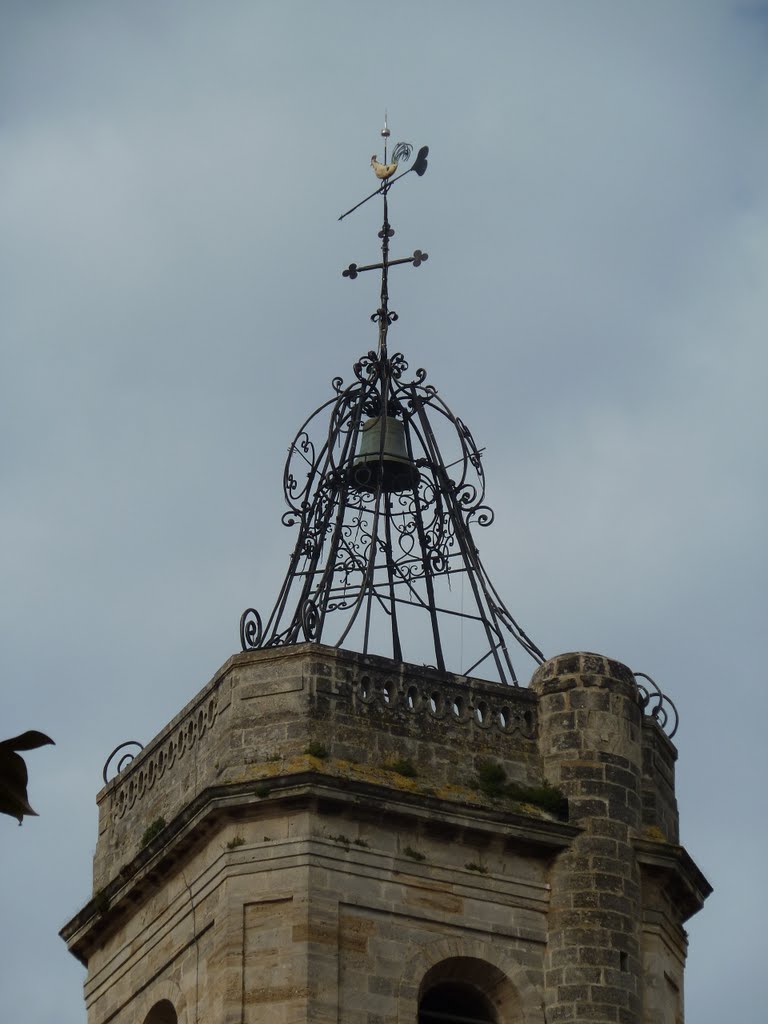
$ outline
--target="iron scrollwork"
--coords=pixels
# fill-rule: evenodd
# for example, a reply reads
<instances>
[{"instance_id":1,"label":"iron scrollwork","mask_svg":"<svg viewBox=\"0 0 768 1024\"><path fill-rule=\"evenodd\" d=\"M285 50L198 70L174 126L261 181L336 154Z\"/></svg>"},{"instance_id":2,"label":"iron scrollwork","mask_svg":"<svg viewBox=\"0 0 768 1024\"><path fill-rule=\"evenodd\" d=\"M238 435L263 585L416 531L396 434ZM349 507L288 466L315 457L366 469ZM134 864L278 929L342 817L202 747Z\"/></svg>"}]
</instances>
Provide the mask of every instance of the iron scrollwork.
<instances>
[{"instance_id":1,"label":"iron scrollwork","mask_svg":"<svg viewBox=\"0 0 768 1024\"><path fill-rule=\"evenodd\" d=\"M653 679L645 673L635 671L634 675L640 696L641 705L645 713L655 720L670 739L674 738L679 725L679 714L673 701L661 690ZM646 680L641 684L640 679Z\"/></svg>"},{"instance_id":2,"label":"iron scrollwork","mask_svg":"<svg viewBox=\"0 0 768 1024\"><path fill-rule=\"evenodd\" d=\"M144 748L142 744L138 741L125 741L117 746L108 756L103 767L102 775L105 786L113 778L124 770ZM110 773L114 767L114 774Z\"/></svg>"},{"instance_id":3,"label":"iron scrollwork","mask_svg":"<svg viewBox=\"0 0 768 1024\"><path fill-rule=\"evenodd\" d=\"M467 664L454 666L458 672L493 666L500 681L517 682L505 639L510 635L538 662L544 657L517 624L493 588L478 555L470 527L489 527L495 516L487 502L482 453L464 422L453 415L421 368L408 381L406 357L370 351L354 364L351 384L337 377L331 382L335 394L304 421L290 446L284 474L284 495L288 508L282 522L299 530L287 574L274 609L264 624L255 609L248 609L241 618L240 635L243 650L324 639L334 627L331 643L350 642L356 630L364 652L381 643L386 630L394 657L405 657L403 621L417 613L426 617L431 638L429 655L421 659L445 669L444 642L458 627L463 636L473 635L474 648ZM369 424L380 422L383 409L400 447L392 457L382 441L381 450L360 463L362 434ZM403 462L405 484L385 485L385 464L390 457ZM462 607L447 607L441 594L462 587Z\"/></svg>"},{"instance_id":4,"label":"iron scrollwork","mask_svg":"<svg viewBox=\"0 0 768 1024\"><path fill-rule=\"evenodd\" d=\"M263 635L262 620L257 610L253 608L248 608L243 612L240 622L240 632L241 646L243 650L257 649L261 646Z\"/></svg>"},{"instance_id":5,"label":"iron scrollwork","mask_svg":"<svg viewBox=\"0 0 768 1024\"><path fill-rule=\"evenodd\" d=\"M380 302L371 318L378 331L378 345L353 364L353 379L347 384L338 376L332 380L333 395L303 422L289 448L282 485L288 508L282 522L298 531L288 570L271 613L264 624L253 608L241 617L240 634L242 649L279 646L312 640L357 646L364 651L387 648L395 660L419 662L468 674L480 668L506 683L518 684L507 645L510 636L539 664L544 656L511 616L487 576L471 533L471 526L488 527L495 516L486 502L482 454L466 424L452 413L420 367L408 381L408 363L402 353L388 354L388 332L398 317L389 307L389 272L395 265L426 263L429 254L417 248L409 258L389 259L389 243L394 234L388 219L388 192L409 170L395 176L397 160L390 164L373 164L381 186L340 218L350 214L376 195L382 195L381 262L363 265L351 262L342 275L353 280L363 272L381 270ZM419 178L426 172L428 148L422 146L411 169ZM392 152L404 160L412 147L404 144Z\"/></svg>"}]
</instances>

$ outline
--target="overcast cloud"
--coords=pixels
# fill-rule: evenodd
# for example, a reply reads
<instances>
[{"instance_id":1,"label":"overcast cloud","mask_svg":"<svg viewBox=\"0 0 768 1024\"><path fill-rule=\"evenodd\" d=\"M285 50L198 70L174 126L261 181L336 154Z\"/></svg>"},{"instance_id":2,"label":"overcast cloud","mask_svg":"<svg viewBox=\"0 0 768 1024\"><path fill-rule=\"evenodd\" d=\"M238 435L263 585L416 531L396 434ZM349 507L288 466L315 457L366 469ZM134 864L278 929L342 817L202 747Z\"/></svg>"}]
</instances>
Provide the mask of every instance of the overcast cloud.
<instances>
[{"instance_id":1,"label":"overcast cloud","mask_svg":"<svg viewBox=\"0 0 768 1024\"><path fill-rule=\"evenodd\" d=\"M37 727L58 743L28 755L35 820L2 819L0 980L4 1018L31 1024L83 1024L82 971L56 932L88 900L101 770L105 755L123 739L149 740L235 650L241 609L272 604L287 563L293 535L280 524L282 462L293 431L376 339L368 318L378 301L371 280L343 281L340 269L375 256L379 213L372 203L339 225L336 217L375 186L368 165L387 106L394 138L431 146L429 172L392 195L396 246L430 252L427 266L399 274L390 291L400 319L390 335L483 444L495 525L478 537L485 565L509 607L546 654L592 648L651 674L680 708L678 786L683 842L716 889L702 914L692 921L686 997L689 1024L763 1021L766 814L764 722L768 707L764 672L768 215L768 4L721 0L468 2L60 2L4 0L0 4L0 518L2 737Z\"/></svg>"}]
</instances>

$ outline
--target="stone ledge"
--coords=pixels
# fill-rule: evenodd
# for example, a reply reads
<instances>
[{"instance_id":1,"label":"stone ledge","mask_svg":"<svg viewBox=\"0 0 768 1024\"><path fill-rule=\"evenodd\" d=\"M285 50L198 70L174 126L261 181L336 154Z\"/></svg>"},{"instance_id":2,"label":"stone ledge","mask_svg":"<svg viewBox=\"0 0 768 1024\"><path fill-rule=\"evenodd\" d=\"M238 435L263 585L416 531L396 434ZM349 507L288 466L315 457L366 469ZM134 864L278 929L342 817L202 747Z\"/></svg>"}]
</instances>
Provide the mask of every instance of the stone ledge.
<instances>
[{"instance_id":1,"label":"stone ledge","mask_svg":"<svg viewBox=\"0 0 768 1024\"><path fill-rule=\"evenodd\" d=\"M121 924L125 912L133 910L173 863L185 858L224 822L248 815L262 804L276 805L313 806L322 814L353 810L360 817L380 822L384 818L429 823L433 828L436 818L454 840L458 833L497 836L516 846L548 857L567 847L580 830L570 824L478 807L466 807L441 799L413 794L388 792L372 784L347 782L343 790L333 785L333 780L309 772L302 775L277 777L268 796L257 797L252 783L208 788L169 823L161 833L122 868L120 872L61 929L60 934L73 954L85 965L90 950Z\"/></svg>"},{"instance_id":2,"label":"stone ledge","mask_svg":"<svg viewBox=\"0 0 768 1024\"><path fill-rule=\"evenodd\" d=\"M681 846L646 839L636 838L632 844L641 868L663 875L671 897L681 912L681 920L685 921L702 909L704 901L712 893L713 888L686 850Z\"/></svg>"}]
</instances>

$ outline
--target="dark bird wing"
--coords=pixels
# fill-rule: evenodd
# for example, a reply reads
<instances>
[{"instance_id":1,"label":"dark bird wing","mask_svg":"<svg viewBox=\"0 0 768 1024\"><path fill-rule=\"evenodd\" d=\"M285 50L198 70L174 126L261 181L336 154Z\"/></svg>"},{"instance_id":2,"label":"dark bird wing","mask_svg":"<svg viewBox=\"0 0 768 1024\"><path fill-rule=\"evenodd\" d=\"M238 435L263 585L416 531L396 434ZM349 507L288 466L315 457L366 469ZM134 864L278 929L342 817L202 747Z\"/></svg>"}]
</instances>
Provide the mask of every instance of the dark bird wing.
<instances>
[{"instance_id":1,"label":"dark bird wing","mask_svg":"<svg viewBox=\"0 0 768 1024\"><path fill-rule=\"evenodd\" d=\"M27 800L27 789L28 773L24 760L16 751L34 749L54 742L50 737L36 730L30 730L16 737L0 742L0 812L15 817L21 823L24 815L37 815Z\"/></svg>"},{"instance_id":2,"label":"dark bird wing","mask_svg":"<svg viewBox=\"0 0 768 1024\"><path fill-rule=\"evenodd\" d=\"M19 735L4 741L0 741L0 750L6 748L13 751L24 751L34 749L44 745L51 744L55 745L53 740L45 734L36 730L29 730Z\"/></svg>"}]
</instances>

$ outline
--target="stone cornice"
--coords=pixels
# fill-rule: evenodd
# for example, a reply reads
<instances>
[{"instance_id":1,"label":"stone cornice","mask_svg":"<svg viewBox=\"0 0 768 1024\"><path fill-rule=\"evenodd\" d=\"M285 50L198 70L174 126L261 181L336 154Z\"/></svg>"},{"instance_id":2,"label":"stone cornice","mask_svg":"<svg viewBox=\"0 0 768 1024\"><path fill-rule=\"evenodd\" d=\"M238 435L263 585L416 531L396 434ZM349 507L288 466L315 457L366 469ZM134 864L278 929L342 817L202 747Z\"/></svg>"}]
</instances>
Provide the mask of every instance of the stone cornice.
<instances>
[{"instance_id":1,"label":"stone cornice","mask_svg":"<svg viewBox=\"0 0 768 1024\"><path fill-rule=\"evenodd\" d=\"M632 842L641 868L662 874L670 897L680 911L682 921L686 921L703 907L704 902L714 889L685 849L681 846L645 839L637 838Z\"/></svg>"},{"instance_id":2,"label":"stone cornice","mask_svg":"<svg viewBox=\"0 0 768 1024\"><path fill-rule=\"evenodd\" d=\"M310 807L325 811L352 812L362 820L407 820L444 833L454 841L466 833L500 839L527 852L548 858L567 846L579 829L566 823L510 811L497 810L413 793L395 791L370 783L340 779L310 771L271 779L269 794L257 795L253 782L212 787L202 793L179 814L100 891L59 932L73 954L86 965L90 950L120 925L125 912L135 908L176 863L186 858L223 823L257 813L261 804L280 804L284 809Z\"/></svg>"}]
</instances>

